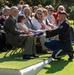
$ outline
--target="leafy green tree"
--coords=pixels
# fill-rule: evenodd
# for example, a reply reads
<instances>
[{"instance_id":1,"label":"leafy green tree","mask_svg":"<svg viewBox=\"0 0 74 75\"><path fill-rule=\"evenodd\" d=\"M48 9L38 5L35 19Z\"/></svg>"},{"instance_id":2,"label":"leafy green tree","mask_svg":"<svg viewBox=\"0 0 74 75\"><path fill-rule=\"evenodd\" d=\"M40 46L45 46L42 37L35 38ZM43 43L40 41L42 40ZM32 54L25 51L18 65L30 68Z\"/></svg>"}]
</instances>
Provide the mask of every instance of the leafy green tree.
<instances>
[{"instance_id":1,"label":"leafy green tree","mask_svg":"<svg viewBox=\"0 0 74 75\"><path fill-rule=\"evenodd\" d=\"M37 4L42 4L44 6L48 5L52 5L56 8L55 9L61 4L65 6L66 8L70 7L74 5L74 0L23 0L24 2L32 6L39 5ZM7 4L10 6L15 5L17 5L20 0L0 0L0 4L2 5Z\"/></svg>"},{"instance_id":2,"label":"leafy green tree","mask_svg":"<svg viewBox=\"0 0 74 75\"><path fill-rule=\"evenodd\" d=\"M10 6L15 5L17 5L19 1L20 0L6 0L9 1L10 5L9 3Z\"/></svg>"}]
</instances>

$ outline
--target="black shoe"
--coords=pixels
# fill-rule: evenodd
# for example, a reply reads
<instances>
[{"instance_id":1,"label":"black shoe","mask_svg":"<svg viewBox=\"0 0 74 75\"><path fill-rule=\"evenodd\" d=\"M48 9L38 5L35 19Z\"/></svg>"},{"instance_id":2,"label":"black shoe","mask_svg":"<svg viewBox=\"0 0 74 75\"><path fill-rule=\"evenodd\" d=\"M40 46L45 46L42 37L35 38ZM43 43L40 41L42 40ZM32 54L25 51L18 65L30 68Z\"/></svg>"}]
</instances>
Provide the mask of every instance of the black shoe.
<instances>
[{"instance_id":1,"label":"black shoe","mask_svg":"<svg viewBox=\"0 0 74 75\"><path fill-rule=\"evenodd\" d=\"M69 57L68 61L72 61L73 59L73 52L72 52L68 54L69 56Z\"/></svg>"},{"instance_id":2,"label":"black shoe","mask_svg":"<svg viewBox=\"0 0 74 75\"><path fill-rule=\"evenodd\" d=\"M1 52L6 52L7 51L7 47L3 47L5 48L1 48L0 51Z\"/></svg>"},{"instance_id":3,"label":"black shoe","mask_svg":"<svg viewBox=\"0 0 74 75\"><path fill-rule=\"evenodd\" d=\"M36 54L32 55L30 55L36 58L39 58L39 55L34 55Z\"/></svg>"},{"instance_id":4,"label":"black shoe","mask_svg":"<svg viewBox=\"0 0 74 75\"><path fill-rule=\"evenodd\" d=\"M57 58L57 60L60 60L62 58Z\"/></svg>"},{"instance_id":5,"label":"black shoe","mask_svg":"<svg viewBox=\"0 0 74 75\"><path fill-rule=\"evenodd\" d=\"M23 59L34 59L34 57L29 55L23 55Z\"/></svg>"}]
</instances>

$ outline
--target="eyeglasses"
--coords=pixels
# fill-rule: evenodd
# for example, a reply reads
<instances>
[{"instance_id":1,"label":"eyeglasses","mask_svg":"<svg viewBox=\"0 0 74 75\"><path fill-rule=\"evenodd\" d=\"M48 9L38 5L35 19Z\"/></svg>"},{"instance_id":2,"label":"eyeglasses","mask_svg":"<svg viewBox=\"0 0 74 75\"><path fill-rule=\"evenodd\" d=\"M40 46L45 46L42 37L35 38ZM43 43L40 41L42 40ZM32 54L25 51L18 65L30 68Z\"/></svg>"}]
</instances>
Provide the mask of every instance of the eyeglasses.
<instances>
[{"instance_id":1,"label":"eyeglasses","mask_svg":"<svg viewBox=\"0 0 74 75\"><path fill-rule=\"evenodd\" d=\"M59 8L59 10L63 10L65 9Z\"/></svg>"},{"instance_id":2,"label":"eyeglasses","mask_svg":"<svg viewBox=\"0 0 74 75\"><path fill-rule=\"evenodd\" d=\"M48 10L52 12L55 10Z\"/></svg>"},{"instance_id":3,"label":"eyeglasses","mask_svg":"<svg viewBox=\"0 0 74 75\"><path fill-rule=\"evenodd\" d=\"M42 13L37 13L38 15L42 15Z\"/></svg>"}]
</instances>

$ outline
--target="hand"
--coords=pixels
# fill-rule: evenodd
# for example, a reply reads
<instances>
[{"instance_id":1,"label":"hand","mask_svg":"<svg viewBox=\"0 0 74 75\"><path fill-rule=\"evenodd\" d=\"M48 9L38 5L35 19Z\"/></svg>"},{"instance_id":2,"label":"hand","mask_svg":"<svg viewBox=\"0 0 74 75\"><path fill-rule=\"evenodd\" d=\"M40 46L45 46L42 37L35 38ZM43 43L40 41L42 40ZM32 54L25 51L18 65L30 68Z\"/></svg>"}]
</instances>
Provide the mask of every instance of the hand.
<instances>
[{"instance_id":1,"label":"hand","mask_svg":"<svg viewBox=\"0 0 74 75\"><path fill-rule=\"evenodd\" d=\"M53 30L55 27L54 25L50 25L50 26Z\"/></svg>"}]
</instances>

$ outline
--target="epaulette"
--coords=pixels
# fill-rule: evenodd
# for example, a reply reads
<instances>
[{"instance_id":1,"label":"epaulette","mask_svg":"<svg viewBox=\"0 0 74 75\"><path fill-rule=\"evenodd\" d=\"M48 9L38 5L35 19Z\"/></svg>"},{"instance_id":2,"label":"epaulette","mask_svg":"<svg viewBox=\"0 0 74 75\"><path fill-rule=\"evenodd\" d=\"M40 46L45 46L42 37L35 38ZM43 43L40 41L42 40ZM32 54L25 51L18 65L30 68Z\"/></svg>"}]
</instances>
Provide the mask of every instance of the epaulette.
<instances>
[{"instance_id":1,"label":"epaulette","mask_svg":"<svg viewBox=\"0 0 74 75\"><path fill-rule=\"evenodd\" d=\"M68 21L64 22L68 24L69 22Z\"/></svg>"}]
</instances>

